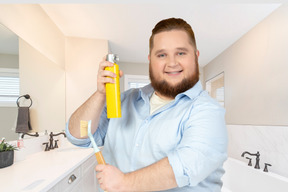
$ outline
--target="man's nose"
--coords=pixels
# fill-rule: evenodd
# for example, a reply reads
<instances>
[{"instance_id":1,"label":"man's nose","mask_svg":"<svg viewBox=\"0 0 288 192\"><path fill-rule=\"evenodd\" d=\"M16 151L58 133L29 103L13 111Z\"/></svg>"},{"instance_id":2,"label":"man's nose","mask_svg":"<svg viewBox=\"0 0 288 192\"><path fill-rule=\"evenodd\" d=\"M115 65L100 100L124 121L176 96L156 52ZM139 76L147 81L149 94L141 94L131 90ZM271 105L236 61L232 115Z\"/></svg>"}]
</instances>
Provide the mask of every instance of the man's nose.
<instances>
[{"instance_id":1,"label":"man's nose","mask_svg":"<svg viewBox=\"0 0 288 192\"><path fill-rule=\"evenodd\" d=\"M170 56L168 57L167 66L169 67L173 67L178 65L177 60L175 56Z\"/></svg>"}]
</instances>

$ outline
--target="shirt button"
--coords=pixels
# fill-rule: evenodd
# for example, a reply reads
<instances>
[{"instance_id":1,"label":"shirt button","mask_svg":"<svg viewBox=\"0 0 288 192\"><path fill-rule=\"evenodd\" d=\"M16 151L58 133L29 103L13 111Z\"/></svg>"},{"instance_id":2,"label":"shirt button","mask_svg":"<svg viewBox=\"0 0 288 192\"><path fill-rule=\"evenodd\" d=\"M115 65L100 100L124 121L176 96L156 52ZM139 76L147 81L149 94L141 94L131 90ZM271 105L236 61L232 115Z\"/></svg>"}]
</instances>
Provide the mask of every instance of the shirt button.
<instances>
[{"instance_id":1,"label":"shirt button","mask_svg":"<svg viewBox=\"0 0 288 192\"><path fill-rule=\"evenodd\" d=\"M138 143L134 146L139 147L139 144Z\"/></svg>"}]
</instances>

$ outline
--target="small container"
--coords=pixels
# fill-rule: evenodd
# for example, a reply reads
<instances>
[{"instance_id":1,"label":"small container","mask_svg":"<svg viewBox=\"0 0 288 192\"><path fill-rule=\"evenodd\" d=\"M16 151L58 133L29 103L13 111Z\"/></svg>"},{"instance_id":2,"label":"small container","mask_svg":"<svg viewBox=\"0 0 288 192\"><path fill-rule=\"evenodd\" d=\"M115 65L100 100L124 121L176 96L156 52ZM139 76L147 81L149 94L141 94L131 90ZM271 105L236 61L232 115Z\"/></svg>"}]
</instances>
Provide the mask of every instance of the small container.
<instances>
[{"instance_id":1,"label":"small container","mask_svg":"<svg viewBox=\"0 0 288 192\"><path fill-rule=\"evenodd\" d=\"M114 66L112 67L107 67L104 69L112 72L116 74L118 76L115 78L113 78L115 82L116 83L106 83L106 94L107 114L107 118L120 118L121 116L121 106L120 89L119 66L115 63L120 60L119 59L117 55L113 54L109 54L106 56L106 60L112 63L114 63Z\"/></svg>"},{"instance_id":2,"label":"small container","mask_svg":"<svg viewBox=\"0 0 288 192\"><path fill-rule=\"evenodd\" d=\"M20 132L19 135L17 142L17 147L20 149L24 147L24 142L22 136L21 138L22 134Z\"/></svg>"}]
</instances>

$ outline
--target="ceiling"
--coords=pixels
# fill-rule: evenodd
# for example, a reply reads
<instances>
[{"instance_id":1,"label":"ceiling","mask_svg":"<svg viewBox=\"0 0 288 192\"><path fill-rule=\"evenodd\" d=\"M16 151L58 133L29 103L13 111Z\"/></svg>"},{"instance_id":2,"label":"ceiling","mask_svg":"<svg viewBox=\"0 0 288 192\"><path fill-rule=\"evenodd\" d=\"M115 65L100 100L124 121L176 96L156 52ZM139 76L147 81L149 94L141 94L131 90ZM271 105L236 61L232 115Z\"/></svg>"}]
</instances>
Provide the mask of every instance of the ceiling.
<instances>
[{"instance_id":1,"label":"ceiling","mask_svg":"<svg viewBox=\"0 0 288 192\"><path fill-rule=\"evenodd\" d=\"M185 19L192 27L195 33L198 48L200 52L199 65L204 66L236 41L281 5L268 3L262 4L223 4L167 3L163 4L157 3L142 3L140 4L42 4L40 5L47 14L55 23L66 36L75 36L88 38L105 39L109 40L109 45L112 52L118 54L122 62L148 63L147 57L149 52L148 45L148 41L151 34L151 31L157 22L163 19L171 17L179 17Z\"/></svg>"},{"instance_id":2,"label":"ceiling","mask_svg":"<svg viewBox=\"0 0 288 192\"><path fill-rule=\"evenodd\" d=\"M119 55L121 62L144 63L148 63L148 41L151 34L151 31L157 22L163 19L171 17L179 17L185 19L192 27L195 33L198 48L200 52L199 64L203 67L231 45L281 5L280 3L248 3L244 4L230 3L226 3L218 4L214 3L204 4L196 4L194 1L183 3L180 0L175 3L154 3L138 3L106 4L101 3L93 4L41 4L39 5L43 10L66 36L73 36L86 38L103 39L109 40L109 45L110 51ZM0 41L0 48L4 45Z\"/></svg>"}]
</instances>

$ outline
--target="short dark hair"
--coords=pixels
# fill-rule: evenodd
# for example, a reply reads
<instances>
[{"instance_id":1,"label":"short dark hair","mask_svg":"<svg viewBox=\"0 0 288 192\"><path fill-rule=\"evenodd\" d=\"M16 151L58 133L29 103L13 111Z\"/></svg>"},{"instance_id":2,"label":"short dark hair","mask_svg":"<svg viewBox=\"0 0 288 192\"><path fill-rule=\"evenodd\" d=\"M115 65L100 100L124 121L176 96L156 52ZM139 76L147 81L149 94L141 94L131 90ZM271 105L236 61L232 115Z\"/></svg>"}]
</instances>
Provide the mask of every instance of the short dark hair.
<instances>
[{"instance_id":1,"label":"short dark hair","mask_svg":"<svg viewBox=\"0 0 288 192\"><path fill-rule=\"evenodd\" d=\"M191 45L194 47L195 51L197 50L196 42L194 33L190 25L184 20L180 18L169 18L167 19L161 20L161 21L157 23L152 31L152 34L149 40L149 50L150 54L152 49L154 45L153 39L154 41L154 36L159 33L162 32L174 30L181 30L185 31L188 35L190 40Z\"/></svg>"}]
</instances>

